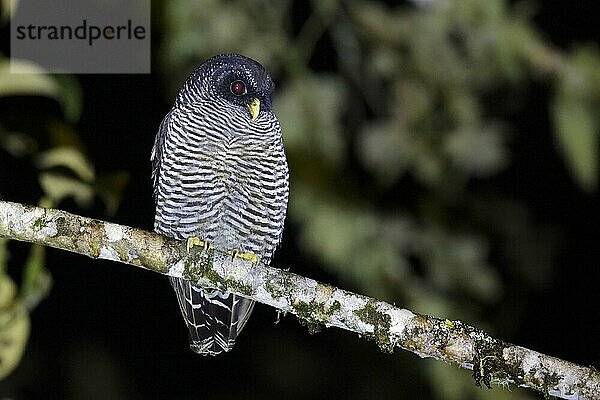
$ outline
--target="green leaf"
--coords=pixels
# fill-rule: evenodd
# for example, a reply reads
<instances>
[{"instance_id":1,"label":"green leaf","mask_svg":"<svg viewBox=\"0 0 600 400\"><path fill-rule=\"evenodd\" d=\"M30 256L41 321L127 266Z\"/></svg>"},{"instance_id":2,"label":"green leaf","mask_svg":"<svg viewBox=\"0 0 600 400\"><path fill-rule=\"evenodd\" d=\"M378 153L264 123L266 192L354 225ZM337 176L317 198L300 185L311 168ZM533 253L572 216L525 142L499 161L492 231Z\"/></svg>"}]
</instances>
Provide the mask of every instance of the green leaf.
<instances>
[{"instance_id":1,"label":"green leaf","mask_svg":"<svg viewBox=\"0 0 600 400\"><path fill-rule=\"evenodd\" d=\"M53 204L58 204L64 199L70 197L74 199L80 207L84 208L89 206L93 200L94 190L91 185L69 177L54 173L46 172L40 174L39 179L40 186L46 195L52 200Z\"/></svg>"},{"instance_id":2,"label":"green leaf","mask_svg":"<svg viewBox=\"0 0 600 400\"><path fill-rule=\"evenodd\" d=\"M87 182L91 182L94 180L95 176L94 168L88 159L84 156L82 152L72 147L57 147L46 151L40 154L36 163L39 169L49 169L55 167L64 167L69 169L84 181Z\"/></svg>"},{"instance_id":3,"label":"green leaf","mask_svg":"<svg viewBox=\"0 0 600 400\"><path fill-rule=\"evenodd\" d=\"M38 96L51 98L60 103L66 118L72 122L76 121L80 116L82 103L82 95L80 86L74 78L68 75L52 75L40 66L28 60L10 59L0 58L0 97L13 96ZM12 73L11 71L18 71L18 73Z\"/></svg>"},{"instance_id":4,"label":"green leaf","mask_svg":"<svg viewBox=\"0 0 600 400\"><path fill-rule=\"evenodd\" d=\"M8 258L8 252L7 247L8 239L0 237L0 277L3 275L6 270ZM0 300L0 309L2 304ZM0 294L2 293L1 291Z\"/></svg>"},{"instance_id":5,"label":"green leaf","mask_svg":"<svg viewBox=\"0 0 600 400\"><path fill-rule=\"evenodd\" d=\"M52 280L50 274L45 268L45 247L39 244L35 244L31 246L29 255L24 267L23 280L19 296L22 303L27 310L32 310L46 297L50 290L52 284Z\"/></svg>"},{"instance_id":6,"label":"green leaf","mask_svg":"<svg viewBox=\"0 0 600 400\"><path fill-rule=\"evenodd\" d=\"M70 122L76 122L79 118L81 113L83 102L83 96L81 88L78 81L73 76L64 74L54 75L54 78L59 87L60 95L60 100L64 113L66 119Z\"/></svg>"},{"instance_id":7,"label":"green leaf","mask_svg":"<svg viewBox=\"0 0 600 400\"><path fill-rule=\"evenodd\" d=\"M15 302L16 286L12 280L6 275L0 276L0 381L14 370L19 363L23 354L29 337L30 327L30 321L27 312Z\"/></svg>"},{"instance_id":8,"label":"green leaf","mask_svg":"<svg viewBox=\"0 0 600 400\"><path fill-rule=\"evenodd\" d=\"M28 314L23 311L17 313L4 325L0 327L0 380L12 372L18 365L22 357L29 337L30 327L30 322Z\"/></svg>"},{"instance_id":9,"label":"green leaf","mask_svg":"<svg viewBox=\"0 0 600 400\"><path fill-rule=\"evenodd\" d=\"M11 19L13 12L17 9L18 5L18 0L0 0L0 9L1 17L0 22L3 24L7 23Z\"/></svg>"},{"instance_id":10,"label":"green leaf","mask_svg":"<svg viewBox=\"0 0 600 400\"><path fill-rule=\"evenodd\" d=\"M50 97L61 103L59 96L60 88L56 81L41 67L34 63L26 60L13 59L9 61L8 59L0 59L0 97L24 95L27 96L37 96ZM19 73L11 73L11 66L13 71L18 69Z\"/></svg>"},{"instance_id":11,"label":"green leaf","mask_svg":"<svg viewBox=\"0 0 600 400\"><path fill-rule=\"evenodd\" d=\"M598 144L600 125L600 54L596 47L576 47L569 57L570 64L558 78L557 90L552 103L552 116L554 120L556 143L562 154L573 177L582 189L589 191L595 190L598 182Z\"/></svg>"},{"instance_id":12,"label":"green leaf","mask_svg":"<svg viewBox=\"0 0 600 400\"><path fill-rule=\"evenodd\" d=\"M14 157L17 158L25 156L30 155L36 151L37 147L37 143L35 139L28 135L23 133L15 132L0 134L0 147L4 148L4 149Z\"/></svg>"},{"instance_id":13,"label":"green leaf","mask_svg":"<svg viewBox=\"0 0 600 400\"><path fill-rule=\"evenodd\" d=\"M556 142L573 177L582 189L590 192L596 188L598 180L598 120L597 115L599 111L589 103L579 98L559 93L555 98L552 105L552 116L554 120Z\"/></svg>"},{"instance_id":14,"label":"green leaf","mask_svg":"<svg viewBox=\"0 0 600 400\"><path fill-rule=\"evenodd\" d=\"M8 309L12 307L17 291L16 286L12 280L9 276L4 274L0 274L0 313L4 312ZM2 238L2 241L4 244L8 241ZM0 319L0 326L3 321L4 320Z\"/></svg>"}]
</instances>

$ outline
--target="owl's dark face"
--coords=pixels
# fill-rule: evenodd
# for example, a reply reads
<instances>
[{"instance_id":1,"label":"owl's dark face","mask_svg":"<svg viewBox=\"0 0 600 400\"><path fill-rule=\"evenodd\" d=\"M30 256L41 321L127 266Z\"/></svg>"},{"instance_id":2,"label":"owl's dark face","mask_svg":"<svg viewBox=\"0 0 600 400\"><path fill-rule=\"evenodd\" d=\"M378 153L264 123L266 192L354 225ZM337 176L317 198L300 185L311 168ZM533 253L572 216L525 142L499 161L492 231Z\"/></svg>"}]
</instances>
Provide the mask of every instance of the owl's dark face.
<instances>
[{"instance_id":1,"label":"owl's dark face","mask_svg":"<svg viewBox=\"0 0 600 400\"><path fill-rule=\"evenodd\" d=\"M197 96L206 100L218 98L225 100L231 104L249 109L252 114L252 105L260 104L260 111L270 111L272 104L272 96L275 86L271 78L261 64L249 58L235 54L217 55L209 59L197 68L190 76L178 96L178 100L185 104ZM257 115L253 115L253 120Z\"/></svg>"}]
</instances>

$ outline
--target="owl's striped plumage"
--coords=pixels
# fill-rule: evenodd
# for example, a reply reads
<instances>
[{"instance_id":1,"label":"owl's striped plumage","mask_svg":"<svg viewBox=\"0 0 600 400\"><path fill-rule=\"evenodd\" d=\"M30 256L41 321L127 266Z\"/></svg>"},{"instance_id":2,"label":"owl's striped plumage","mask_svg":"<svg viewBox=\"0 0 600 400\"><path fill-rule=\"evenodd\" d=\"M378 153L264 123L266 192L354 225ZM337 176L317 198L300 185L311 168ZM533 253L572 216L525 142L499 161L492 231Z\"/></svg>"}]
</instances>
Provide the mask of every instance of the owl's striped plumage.
<instances>
[{"instance_id":1,"label":"owl's striped plumage","mask_svg":"<svg viewBox=\"0 0 600 400\"><path fill-rule=\"evenodd\" d=\"M152 152L154 195L156 205L155 232L178 239L196 237L211 242L216 249L227 251L234 250L259 256L261 262L268 265L281 239L286 211L288 195L288 169L279 122L270 107L274 84L262 66L253 60L239 55L220 55L209 59L193 72L179 91L174 107L162 121ZM255 302L236 295L197 287L188 281L171 278L183 316L189 329L190 347L200 354L214 355L230 350L252 311ZM251 116L248 106L256 99L260 100L260 113ZM240 90L239 82L243 84L244 94Z\"/></svg>"}]
</instances>

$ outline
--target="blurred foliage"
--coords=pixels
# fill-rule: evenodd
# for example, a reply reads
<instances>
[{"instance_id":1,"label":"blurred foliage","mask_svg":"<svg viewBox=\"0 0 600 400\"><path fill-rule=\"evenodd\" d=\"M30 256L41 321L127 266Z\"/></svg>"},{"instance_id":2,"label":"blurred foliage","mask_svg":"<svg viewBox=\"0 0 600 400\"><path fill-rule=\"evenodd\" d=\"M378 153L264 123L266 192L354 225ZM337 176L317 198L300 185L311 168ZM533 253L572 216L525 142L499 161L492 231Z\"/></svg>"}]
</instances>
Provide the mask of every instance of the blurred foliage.
<instances>
[{"instance_id":1,"label":"blurred foliage","mask_svg":"<svg viewBox=\"0 0 600 400\"><path fill-rule=\"evenodd\" d=\"M466 320L481 325L502 323L486 318L484 310L499 303L519 287L538 287L551 276L556 235L552 227L537 225L523 204L481 184L503 172L511 163L511 136L529 134L515 131L510 120L532 82L548 85L554 94L549 108L555 143L576 184L585 191L595 191L598 183L598 144L600 92L600 57L595 47L582 47L565 54L546 41L531 21L531 12L524 4L509 6L505 0L418 1L393 7L380 2L362 0L297 2L175 0L165 5L161 59L169 87L168 100L172 99L182 81L202 60L218 53L239 52L262 62L278 82L274 106L282 126L291 168L290 222L298 229L298 245L303 255L362 292L400 303L421 312ZM522 393L476 391L467 376L437 363L427 372L440 398L526 398Z\"/></svg>"},{"instance_id":2,"label":"blurred foliage","mask_svg":"<svg viewBox=\"0 0 600 400\"><path fill-rule=\"evenodd\" d=\"M27 158L38 173L38 181L42 194L37 204L43 207L57 207L64 199L72 198L79 207L90 207L95 196L104 200L107 213L115 213L122 191L127 181L127 174L123 172L104 174L97 178L93 167L73 126L78 120L81 110L82 96L77 81L69 75L50 75L38 66L26 61L12 59L12 67L21 73L11 74L11 62L0 55L0 98L9 101L23 96L48 98L61 105L64 119L47 118L26 127L27 131L21 131L19 126L14 126L0 119L0 152L15 158ZM0 238L0 380L8 375L18 364L22 356L29 337L30 323L29 314L49 293L52 283L51 275L45 268L45 247L38 245L32 245L22 269L23 273L19 289L7 272L8 256L7 241ZM3 186L0 198L10 199L10 186Z\"/></svg>"},{"instance_id":3,"label":"blurred foliage","mask_svg":"<svg viewBox=\"0 0 600 400\"><path fill-rule=\"evenodd\" d=\"M552 114L556 128L557 142L572 173L582 187L587 190L595 190L598 182L598 155L600 131L600 71L600 54L597 48L586 47L588 48L576 48L571 57L572 63L564 67L565 71L557 79L558 86L552 106Z\"/></svg>"},{"instance_id":4,"label":"blurred foliage","mask_svg":"<svg viewBox=\"0 0 600 400\"><path fill-rule=\"evenodd\" d=\"M66 118L71 122L75 122L79 117L81 110L81 92L76 81L70 75L49 75L43 69L31 62L26 60L9 60L2 58L0 64L0 96L41 96L50 98L60 103ZM19 73L11 75L11 68Z\"/></svg>"},{"instance_id":5,"label":"blurred foliage","mask_svg":"<svg viewBox=\"0 0 600 400\"><path fill-rule=\"evenodd\" d=\"M11 278L5 274L6 260L7 258L6 239L0 237L0 380L8 375L18 364L22 356L29 336L30 322L27 312L15 300L17 296L17 289L15 284Z\"/></svg>"}]
</instances>

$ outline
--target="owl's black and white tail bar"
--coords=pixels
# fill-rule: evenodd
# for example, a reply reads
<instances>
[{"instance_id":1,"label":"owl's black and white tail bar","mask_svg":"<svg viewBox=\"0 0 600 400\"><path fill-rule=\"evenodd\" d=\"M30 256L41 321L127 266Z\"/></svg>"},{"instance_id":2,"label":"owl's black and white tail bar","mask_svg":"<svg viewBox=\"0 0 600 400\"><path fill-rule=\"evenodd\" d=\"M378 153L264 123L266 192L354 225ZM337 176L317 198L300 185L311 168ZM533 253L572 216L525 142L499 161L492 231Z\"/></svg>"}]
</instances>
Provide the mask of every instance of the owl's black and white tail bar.
<instances>
[{"instance_id":1,"label":"owl's black and white tail bar","mask_svg":"<svg viewBox=\"0 0 600 400\"><path fill-rule=\"evenodd\" d=\"M188 326L190 345L193 351L202 354L217 355L223 351L229 351L235 343L238 333L242 330L250 315L254 306L255 302L230 293L223 293L217 290L200 288L187 281L175 278L170 278L171 284L175 290L182 313Z\"/></svg>"},{"instance_id":2,"label":"owl's black and white tail bar","mask_svg":"<svg viewBox=\"0 0 600 400\"><path fill-rule=\"evenodd\" d=\"M219 55L208 60L194 71L181 88L174 106L161 123L152 152L154 195L156 205L155 232L179 239L195 237L211 242L215 248L227 251L233 250L257 255L263 263L268 264L281 240L288 199L288 169L279 122L271 110L274 83L259 63L239 55ZM239 333L248 319L254 305L252 301L227 293L197 287L187 281L171 279L181 310L189 330L191 349L201 354L214 355L231 349Z\"/></svg>"}]
</instances>

